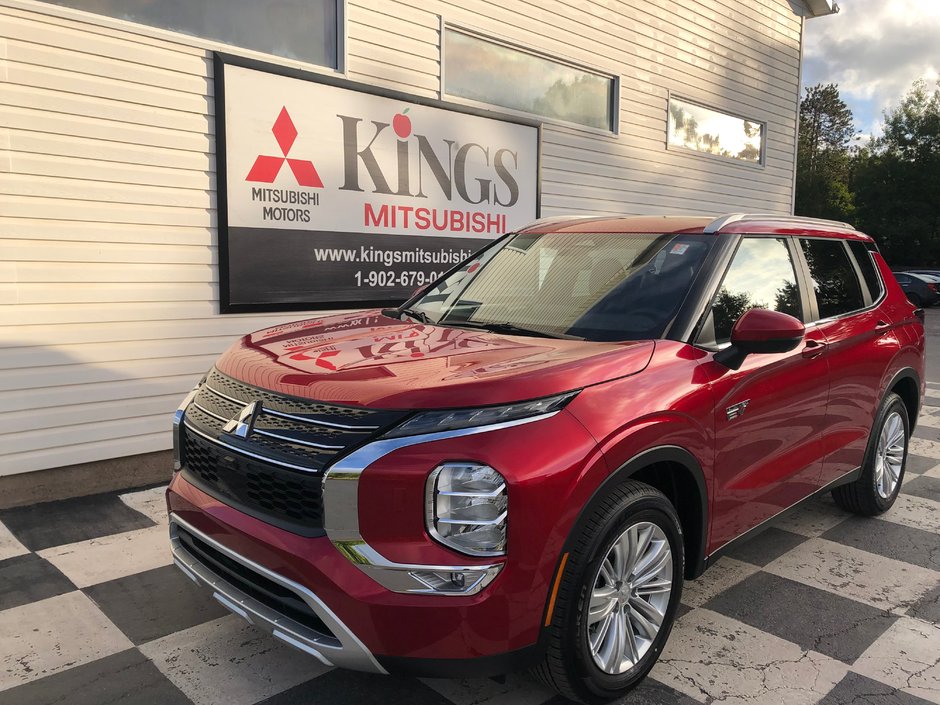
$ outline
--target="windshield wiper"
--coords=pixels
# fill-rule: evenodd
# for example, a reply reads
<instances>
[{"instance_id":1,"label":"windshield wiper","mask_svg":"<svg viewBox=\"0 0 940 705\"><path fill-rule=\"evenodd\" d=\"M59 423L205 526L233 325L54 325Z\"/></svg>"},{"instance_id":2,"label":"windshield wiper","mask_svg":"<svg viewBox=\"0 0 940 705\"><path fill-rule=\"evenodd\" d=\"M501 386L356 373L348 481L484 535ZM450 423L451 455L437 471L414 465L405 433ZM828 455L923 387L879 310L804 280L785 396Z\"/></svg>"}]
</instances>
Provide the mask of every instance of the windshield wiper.
<instances>
[{"instance_id":1,"label":"windshield wiper","mask_svg":"<svg viewBox=\"0 0 940 705\"><path fill-rule=\"evenodd\" d=\"M428 324L432 323L426 313L412 309L383 309L382 314L392 318L397 318L401 321L401 315L407 315L417 320L422 323Z\"/></svg>"},{"instance_id":2,"label":"windshield wiper","mask_svg":"<svg viewBox=\"0 0 940 705\"><path fill-rule=\"evenodd\" d=\"M558 333L552 333L542 330L526 328L507 322L487 322L465 321L456 322L448 321L444 321L443 325L480 329L492 332L558 339L580 340L584 340L584 338L576 336Z\"/></svg>"},{"instance_id":3,"label":"windshield wiper","mask_svg":"<svg viewBox=\"0 0 940 705\"><path fill-rule=\"evenodd\" d=\"M412 309L383 309L382 314L400 320L402 315L406 315L425 324L478 329L491 332L529 336L558 339L585 340L581 337L559 333L552 333L542 330L526 328L507 322L498 322L454 321L444 320L434 324L425 312Z\"/></svg>"}]
</instances>

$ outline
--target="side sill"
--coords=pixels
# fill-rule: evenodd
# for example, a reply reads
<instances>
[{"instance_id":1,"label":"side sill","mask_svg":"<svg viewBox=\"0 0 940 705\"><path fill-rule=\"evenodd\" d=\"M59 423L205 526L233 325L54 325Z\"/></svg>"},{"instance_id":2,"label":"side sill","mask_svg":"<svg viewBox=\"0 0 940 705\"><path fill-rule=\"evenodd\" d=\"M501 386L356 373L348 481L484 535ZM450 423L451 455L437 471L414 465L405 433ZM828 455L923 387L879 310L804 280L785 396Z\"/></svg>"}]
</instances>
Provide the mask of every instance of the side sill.
<instances>
[{"instance_id":1,"label":"side sill","mask_svg":"<svg viewBox=\"0 0 940 705\"><path fill-rule=\"evenodd\" d=\"M776 522L802 508L807 503L839 486L854 482L860 478L863 468L859 467L838 478L775 515L769 518L730 541L705 558L702 573L722 556L735 547L755 537L772 526Z\"/></svg>"}]
</instances>

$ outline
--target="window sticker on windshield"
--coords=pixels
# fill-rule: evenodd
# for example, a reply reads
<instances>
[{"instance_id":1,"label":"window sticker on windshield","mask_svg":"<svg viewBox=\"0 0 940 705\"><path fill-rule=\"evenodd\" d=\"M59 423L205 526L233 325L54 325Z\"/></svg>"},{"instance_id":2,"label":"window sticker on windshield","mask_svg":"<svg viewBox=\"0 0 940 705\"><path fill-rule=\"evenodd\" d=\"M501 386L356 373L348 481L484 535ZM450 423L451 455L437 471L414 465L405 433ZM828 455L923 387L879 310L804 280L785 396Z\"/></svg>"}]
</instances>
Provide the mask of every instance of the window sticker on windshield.
<instances>
[{"instance_id":1,"label":"window sticker on windshield","mask_svg":"<svg viewBox=\"0 0 940 705\"><path fill-rule=\"evenodd\" d=\"M675 254L682 255L688 250L689 246L688 244L676 243L678 244L674 244L670 251L670 254Z\"/></svg>"}]
</instances>

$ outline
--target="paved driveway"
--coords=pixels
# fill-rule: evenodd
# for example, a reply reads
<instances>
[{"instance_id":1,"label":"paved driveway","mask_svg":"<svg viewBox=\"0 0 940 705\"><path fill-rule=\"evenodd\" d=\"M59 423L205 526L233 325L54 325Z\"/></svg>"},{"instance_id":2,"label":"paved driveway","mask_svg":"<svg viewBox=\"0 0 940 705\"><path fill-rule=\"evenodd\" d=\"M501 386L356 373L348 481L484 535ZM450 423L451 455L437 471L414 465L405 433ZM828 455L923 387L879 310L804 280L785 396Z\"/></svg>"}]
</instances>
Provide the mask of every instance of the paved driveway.
<instances>
[{"instance_id":1,"label":"paved driveway","mask_svg":"<svg viewBox=\"0 0 940 705\"><path fill-rule=\"evenodd\" d=\"M264 635L198 591L170 562L161 487L120 495L102 495L0 511L0 705L151 703L158 705L288 705L364 703L536 705L552 700L552 694L522 674L503 679L421 680L371 676L327 668ZM895 507L882 518L860 519L843 512L827 498L819 499L718 562L699 580L685 584L682 610L665 653L649 679L625 701L628 705L714 703L905 705L940 703L940 383L931 385L924 413L912 444L905 482Z\"/></svg>"}]
</instances>

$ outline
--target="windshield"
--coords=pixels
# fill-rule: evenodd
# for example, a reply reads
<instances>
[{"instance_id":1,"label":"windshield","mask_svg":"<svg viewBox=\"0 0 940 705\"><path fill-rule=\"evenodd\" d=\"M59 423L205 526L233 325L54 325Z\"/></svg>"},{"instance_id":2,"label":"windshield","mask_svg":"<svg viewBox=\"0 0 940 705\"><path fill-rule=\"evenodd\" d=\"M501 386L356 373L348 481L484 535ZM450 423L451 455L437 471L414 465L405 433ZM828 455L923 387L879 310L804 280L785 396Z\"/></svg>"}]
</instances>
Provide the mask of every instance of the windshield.
<instances>
[{"instance_id":1,"label":"windshield","mask_svg":"<svg viewBox=\"0 0 940 705\"><path fill-rule=\"evenodd\" d=\"M712 238L701 235L666 234L580 233L556 233L512 235L475 256L408 306L409 315L434 324L485 328L510 333L579 338L594 341L615 341L660 338L681 305L712 243Z\"/></svg>"}]
</instances>

